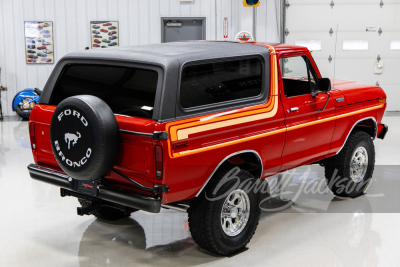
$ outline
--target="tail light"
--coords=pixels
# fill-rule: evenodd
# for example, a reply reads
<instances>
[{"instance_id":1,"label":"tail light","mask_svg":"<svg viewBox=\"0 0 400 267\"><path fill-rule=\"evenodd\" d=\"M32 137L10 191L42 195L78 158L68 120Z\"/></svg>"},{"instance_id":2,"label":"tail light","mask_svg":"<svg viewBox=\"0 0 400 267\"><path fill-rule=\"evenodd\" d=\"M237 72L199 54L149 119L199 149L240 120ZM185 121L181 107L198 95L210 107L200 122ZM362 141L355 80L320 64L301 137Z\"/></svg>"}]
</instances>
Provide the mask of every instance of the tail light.
<instances>
[{"instance_id":1,"label":"tail light","mask_svg":"<svg viewBox=\"0 0 400 267\"><path fill-rule=\"evenodd\" d=\"M36 152L36 145L35 130L35 126L34 122L31 122L29 126L29 132L31 144L32 150L34 152Z\"/></svg>"},{"instance_id":2,"label":"tail light","mask_svg":"<svg viewBox=\"0 0 400 267\"><path fill-rule=\"evenodd\" d=\"M155 175L156 179L160 180L162 179L163 163L162 147L158 145L156 145L154 149L155 149Z\"/></svg>"}]
</instances>

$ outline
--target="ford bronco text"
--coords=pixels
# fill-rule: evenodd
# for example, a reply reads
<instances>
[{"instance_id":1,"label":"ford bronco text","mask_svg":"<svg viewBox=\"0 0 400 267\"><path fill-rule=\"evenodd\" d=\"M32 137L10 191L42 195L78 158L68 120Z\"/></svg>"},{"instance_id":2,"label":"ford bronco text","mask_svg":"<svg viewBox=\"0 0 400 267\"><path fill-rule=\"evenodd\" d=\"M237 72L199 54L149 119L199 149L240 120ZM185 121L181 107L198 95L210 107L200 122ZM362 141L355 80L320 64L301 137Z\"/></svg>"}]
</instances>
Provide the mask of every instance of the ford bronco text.
<instances>
[{"instance_id":1,"label":"ford bronco text","mask_svg":"<svg viewBox=\"0 0 400 267\"><path fill-rule=\"evenodd\" d=\"M203 41L199 42L181 42L88 51L74 52L62 58L55 67L29 120L30 139L35 163L28 166L31 178L61 187L61 197L69 196L78 198L81 205L78 209L78 215L90 214L108 220L116 220L139 210L157 213L163 208L188 212L190 229L193 239L203 248L222 255L231 255L244 248L255 232L260 216L260 193L255 190L247 190L241 184L258 184L261 180L276 174L305 164L318 163L325 167L327 183L333 194L343 197L357 197L366 191L374 171L375 155L373 140L377 137L383 139L389 128L381 122L386 106L386 95L380 87L339 80L323 79L307 48L282 44Z\"/></svg>"}]
</instances>

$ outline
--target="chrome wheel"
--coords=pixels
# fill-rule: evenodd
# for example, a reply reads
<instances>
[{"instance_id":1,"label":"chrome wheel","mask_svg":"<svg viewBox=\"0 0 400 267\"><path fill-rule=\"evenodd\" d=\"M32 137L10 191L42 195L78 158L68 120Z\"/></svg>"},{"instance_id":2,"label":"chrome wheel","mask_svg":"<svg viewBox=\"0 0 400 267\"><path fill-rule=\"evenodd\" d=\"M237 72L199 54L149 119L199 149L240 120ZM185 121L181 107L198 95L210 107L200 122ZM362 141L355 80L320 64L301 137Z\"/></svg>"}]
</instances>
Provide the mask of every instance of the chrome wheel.
<instances>
[{"instance_id":1,"label":"chrome wheel","mask_svg":"<svg viewBox=\"0 0 400 267\"><path fill-rule=\"evenodd\" d=\"M359 183L363 180L365 175L368 168L368 155L367 150L363 147L358 147L354 152L351 159L350 168L350 174L351 178L355 183Z\"/></svg>"},{"instance_id":2,"label":"chrome wheel","mask_svg":"<svg viewBox=\"0 0 400 267\"><path fill-rule=\"evenodd\" d=\"M224 232L226 234L229 236L236 236L241 233L247 224L249 218L250 212L250 203L249 198L246 192L240 189L236 189L229 194L226 198L222 207L221 216L221 225Z\"/></svg>"}]
</instances>

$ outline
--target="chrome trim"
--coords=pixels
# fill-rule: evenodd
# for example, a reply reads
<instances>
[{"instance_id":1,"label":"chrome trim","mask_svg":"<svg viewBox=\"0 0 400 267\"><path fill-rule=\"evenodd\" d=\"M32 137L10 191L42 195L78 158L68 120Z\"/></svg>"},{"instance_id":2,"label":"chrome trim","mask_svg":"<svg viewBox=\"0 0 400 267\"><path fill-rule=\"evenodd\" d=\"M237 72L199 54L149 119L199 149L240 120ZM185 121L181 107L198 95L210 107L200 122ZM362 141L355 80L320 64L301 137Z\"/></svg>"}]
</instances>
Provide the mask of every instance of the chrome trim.
<instances>
[{"instance_id":1,"label":"chrome trim","mask_svg":"<svg viewBox=\"0 0 400 267\"><path fill-rule=\"evenodd\" d=\"M178 211L187 213L187 212L189 208L189 206L187 205L184 206L182 205L170 203L168 204L162 204L161 207L168 209L176 210Z\"/></svg>"},{"instance_id":2,"label":"chrome trim","mask_svg":"<svg viewBox=\"0 0 400 267\"><path fill-rule=\"evenodd\" d=\"M340 153L340 152L343 148L347 141L347 140L349 137L352 131L356 125L360 122L365 120L372 119L374 121L375 127L374 135L373 139L375 139L377 134L377 123L375 117L368 117L361 119L356 122L351 129L348 134L342 146L338 151L336 154L336 155Z\"/></svg>"},{"instance_id":3,"label":"chrome trim","mask_svg":"<svg viewBox=\"0 0 400 267\"><path fill-rule=\"evenodd\" d=\"M254 150L242 150L244 151L239 151L231 154L225 157L217 166L206 181L195 197L198 197L209 181L213 176L220 166L229 158L233 156L241 154L251 152L249 153L253 153L258 157L261 167L260 178L261 178L263 171L263 164L262 159L258 152Z\"/></svg>"},{"instance_id":4,"label":"chrome trim","mask_svg":"<svg viewBox=\"0 0 400 267\"><path fill-rule=\"evenodd\" d=\"M60 178L67 179L72 178L65 174L63 172L46 167L44 167L34 164L29 164L28 167L29 170L31 170L44 173L49 175L53 175L58 177Z\"/></svg>"}]
</instances>

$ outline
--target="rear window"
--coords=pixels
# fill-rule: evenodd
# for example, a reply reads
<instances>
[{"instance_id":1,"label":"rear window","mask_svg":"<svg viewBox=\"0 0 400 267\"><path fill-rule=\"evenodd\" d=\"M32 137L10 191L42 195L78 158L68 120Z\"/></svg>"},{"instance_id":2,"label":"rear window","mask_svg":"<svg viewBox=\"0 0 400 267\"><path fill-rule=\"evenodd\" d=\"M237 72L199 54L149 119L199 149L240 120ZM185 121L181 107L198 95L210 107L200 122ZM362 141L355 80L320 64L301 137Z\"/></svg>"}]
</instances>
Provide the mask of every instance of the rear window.
<instances>
[{"instance_id":1,"label":"rear window","mask_svg":"<svg viewBox=\"0 0 400 267\"><path fill-rule=\"evenodd\" d=\"M189 108L248 98L257 96L261 94L262 82L262 64L260 58L253 58L251 59L226 61L187 66L183 69L182 78L180 89L180 103L183 108Z\"/></svg>"},{"instance_id":2,"label":"rear window","mask_svg":"<svg viewBox=\"0 0 400 267\"><path fill-rule=\"evenodd\" d=\"M158 72L154 70L135 68L122 67L98 65L68 65L54 88L50 104L57 105L63 100L68 97L78 95L93 95L100 98L107 103L114 113L119 114L145 118L152 118L153 111L158 79Z\"/></svg>"}]
</instances>

